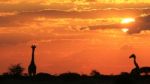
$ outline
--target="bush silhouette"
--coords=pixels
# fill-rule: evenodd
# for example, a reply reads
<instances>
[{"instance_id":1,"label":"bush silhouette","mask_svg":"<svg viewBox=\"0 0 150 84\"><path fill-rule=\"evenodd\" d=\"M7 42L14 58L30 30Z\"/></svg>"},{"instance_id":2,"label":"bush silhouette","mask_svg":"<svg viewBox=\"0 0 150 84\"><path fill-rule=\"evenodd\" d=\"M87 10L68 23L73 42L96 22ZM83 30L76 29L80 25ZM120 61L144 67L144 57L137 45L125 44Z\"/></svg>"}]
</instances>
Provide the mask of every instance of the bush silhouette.
<instances>
[{"instance_id":1,"label":"bush silhouette","mask_svg":"<svg viewBox=\"0 0 150 84\"><path fill-rule=\"evenodd\" d=\"M81 77L80 74L76 73L69 72L67 73L63 73L59 75L60 80L61 79L68 80L76 80L80 78Z\"/></svg>"},{"instance_id":2,"label":"bush silhouette","mask_svg":"<svg viewBox=\"0 0 150 84\"><path fill-rule=\"evenodd\" d=\"M55 78L55 76L47 73L41 72L42 73L38 73L36 76L37 79L42 80L46 80L50 79Z\"/></svg>"},{"instance_id":3,"label":"bush silhouette","mask_svg":"<svg viewBox=\"0 0 150 84\"><path fill-rule=\"evenodd\" d=\"M98 71L94 70L92 71L91 71L90 75L93 77L100 77L101 75Z\"/></svg>"},{"instance_id":4,"label":"bush silhouette","mask_svg":"<svg viewBox=\"0 0 150 84\"><path fill-rule=\"evenodd\" d=\"M17 65L13 65L9 67L9 72L8 73L9 75L18 76L22 76L22 74L24 70L24 68L20 65L22 64L15 64Z\"/></svg>"}]
</instances>

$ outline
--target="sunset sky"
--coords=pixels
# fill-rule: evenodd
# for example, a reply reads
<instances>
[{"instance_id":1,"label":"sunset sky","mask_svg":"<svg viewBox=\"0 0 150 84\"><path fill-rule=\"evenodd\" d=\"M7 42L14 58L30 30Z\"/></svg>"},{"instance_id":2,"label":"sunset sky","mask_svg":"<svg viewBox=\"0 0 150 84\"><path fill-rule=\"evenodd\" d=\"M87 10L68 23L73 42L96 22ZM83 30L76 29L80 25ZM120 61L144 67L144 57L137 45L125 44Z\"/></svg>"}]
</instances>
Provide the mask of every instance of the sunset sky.
<instances>
[{"instance_id":1,"label":"sunset sky","mask_svg":"<svg viewBox=\"0 0 150 84\"><path fill-rule=\"evenodd\" d=\"M53 74L57 74L65 72L75 72L88 74L92 70L96 70L104 74L119 74L122 72L130 72L134 66L132 60L128 57L134 52L137 56L137 60L140 66L150 66L150 33L149 29L150 21L150 17L145 17L150 14L150 0L28 0L0 0L0 62L0 73L7 72L9 66L20 63L25 68L25 72L27 72L27 68L30 62L31 56L31 45L36 43L37 47L35 53L35 59L37 67L37 72L45 72ZM119 28L118 26L114 27L113 24L121 24L121 21L126 18L135 18L143 16L143 19L138 19L141 26L140 31L135 33L136 29L131 28L132 33L123 32L122 29L124 28ZM102 25L107 25L108 28L103 28ZM142 20L148 22L140 22ZM146 30L142 28L142 27L146 27Z\"/></svg>"}]
</instances>

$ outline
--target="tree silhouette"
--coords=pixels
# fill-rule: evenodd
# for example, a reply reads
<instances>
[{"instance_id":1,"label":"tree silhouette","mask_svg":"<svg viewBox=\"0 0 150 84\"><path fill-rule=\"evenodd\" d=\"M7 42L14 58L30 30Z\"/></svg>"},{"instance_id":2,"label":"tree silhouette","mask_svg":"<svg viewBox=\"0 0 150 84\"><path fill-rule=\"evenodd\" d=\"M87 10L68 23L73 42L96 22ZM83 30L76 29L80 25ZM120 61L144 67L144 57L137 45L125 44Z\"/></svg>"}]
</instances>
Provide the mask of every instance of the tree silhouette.
<instances>
[{"instance_id":1,"label":"tree silhouette","mask_svg":"<svg viewBox=\"0 0 150 84\"><path fill-rule=\"evenodd\" d=\"M7 72L11 75L16 76L21 76L24 70L24 68L20 65L22 64L15 64L17 65L13 65L9 67L9 72Z\"/></svg>"},{"instance_id":2,"label":"tree silhouette","mask_svg":"<svg viewBox=\"0 0 150 84\"><path fill-rule=\"evenodd\" d=\"M101 75L98 71L94 70L91 70L93 71L89 74L92 76L96 76L96 77Z\"/></svg>"}]
</instances>

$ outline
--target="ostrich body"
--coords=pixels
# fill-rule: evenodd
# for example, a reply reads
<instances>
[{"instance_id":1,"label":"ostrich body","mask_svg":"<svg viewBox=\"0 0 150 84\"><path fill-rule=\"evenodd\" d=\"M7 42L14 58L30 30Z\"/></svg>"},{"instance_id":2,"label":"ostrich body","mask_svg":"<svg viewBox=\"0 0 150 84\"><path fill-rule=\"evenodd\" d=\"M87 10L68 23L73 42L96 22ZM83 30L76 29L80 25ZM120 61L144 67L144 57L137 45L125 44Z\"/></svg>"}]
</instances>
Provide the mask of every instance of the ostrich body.
<instances>
[{"instance_id":1,"label":"ostrich body","mask_svg":"<svg viewBox=\"0 0 150 84\"><path fill-rule=\"evenodd\" d=\"M30 64L28 68L28 70L29 76L32 76L36 75L36 65L34 59L34 54L36 46L34 45L31 46L32 50L32 56Z\"/></svg>"},{"instance_id":2,"label":"ostrich body","mask_svg":"<svg viewBox=\"0 0 150 84\"><path fill-rule=\"evenodd\" d=\"M141 67L140 69L141 73L144 73L145 75L149 75L150 71L150 67Z\"/></svg>"},{"instance_id":3,"label":"ostrich body","mask_svg":"<svg viewBox=\"0 0 150 84\"><path fill-rule=\"evenodd\" d=\"M137 62L136 61L136 57L133 53L129 58L133 58L133 63L134 61L135 68L132 69L131 74L131 75L138 76L140 75L140 68Z\"/></svg>"},{"instance_id":4,"label":"ostrich body","mask_svg":"<svg viewBox=\"0 0 150 84\"><path fill-rule=\"evenodd\" d=\"M137 55L133 54L128 58L133 58L133 60L135 67L136 68L132 69L131 74L132 75L138 76L142 74L143 72L146 76L147 75L150 73L150 67L141 67L141 69L136 61L136 56Z\"/></svg>"}]
</instances>

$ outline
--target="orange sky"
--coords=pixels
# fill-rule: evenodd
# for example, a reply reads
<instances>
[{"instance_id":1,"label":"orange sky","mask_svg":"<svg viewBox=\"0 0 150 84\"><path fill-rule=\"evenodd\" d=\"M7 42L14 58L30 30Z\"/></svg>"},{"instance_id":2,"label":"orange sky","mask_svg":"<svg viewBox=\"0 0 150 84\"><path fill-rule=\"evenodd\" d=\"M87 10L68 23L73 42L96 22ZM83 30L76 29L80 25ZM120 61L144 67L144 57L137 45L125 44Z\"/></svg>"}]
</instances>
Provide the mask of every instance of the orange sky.
<instances>
[{"instance_id":1,"label":"orange sky","mask_svg":"<svg viewBox=\"0 0 150 84\"><path fill-rule=\"evenodd\" d=\"M149 66L150 62L149 61L150 40L149 38L150 34L149 30L143 31L143 29L140 33L132 34L128 34L123 32L118 28L104 29L100 28L97 30L88 29L88 27L94 28L100 25L112 24L119 23L122 18L129 17L137 17L142 15L149 14L150 10L147 8L149 1L144 0L144 5L141 4L139 5L134 4L134 6L130 5L130 3L135 3L135 0L128 2L129 7L122 8L119 4L108 7L107 3L103 6L99 6L101 0L85 0L81 1L77 0L36 0L32 0L28 1L24 0L0 0L0 54L0 73L6 72L9 66L13 64L21 63L25 68L27 72L27 66L29 65L31 54L31 50L30 46L34 43L37 45L36 54L36 60L37 68L38 72L59 73L67 72L69 71L83 73L88 73L93 69L97 70L101 73L106 74L118 74L122 72L129 72L134 66L131 60L128 58L130 54L135 53L140 66ZM123 0L116 0L117 4L123 2ZM81 30L79 29L85 27L85 30Z\"/></svg>"}]
</instances>

